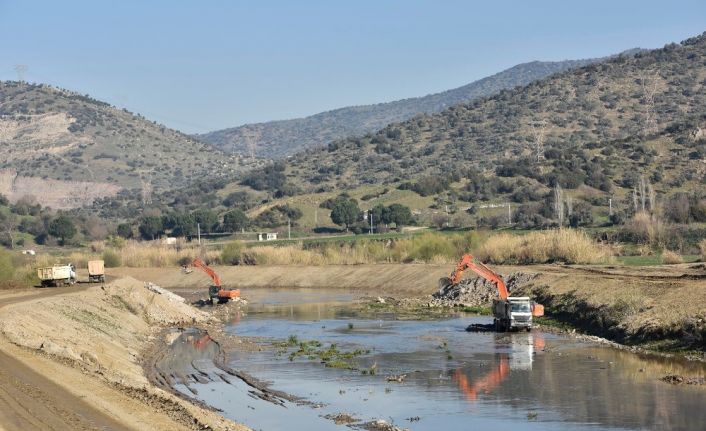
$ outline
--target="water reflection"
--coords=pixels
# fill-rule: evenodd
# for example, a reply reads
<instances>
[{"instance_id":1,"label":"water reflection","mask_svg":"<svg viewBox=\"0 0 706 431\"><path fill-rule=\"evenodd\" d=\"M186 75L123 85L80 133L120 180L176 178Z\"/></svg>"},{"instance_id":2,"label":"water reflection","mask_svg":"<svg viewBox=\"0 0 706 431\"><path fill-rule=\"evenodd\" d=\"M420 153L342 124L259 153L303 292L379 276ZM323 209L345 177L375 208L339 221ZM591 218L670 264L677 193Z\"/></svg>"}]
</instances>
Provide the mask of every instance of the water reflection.
<instances>
[{"instance_id":1,"label":"water reflection","mask_svg":"<svg viewBox=\"0 0 706 431\"><path fill-rule=\"evenodd\" d=\"M251 303L244 318L229 329L237 334L283 339L296 334L300 340L317 340L343 347L371 349L371 354L357 360L361 370L377 365L378 376L364 376L357 372L326 368L316 361L301 360L291 361L268 350L261 352L234 352L232 366L273 382L274 387L327 405L313 415L346 411L364 419L379 417L388 418L415 430L489 428L522 430L535 429L633 429L702 430L706 421L706 389L697 387L671 386L658 380L666 374L706 375L706 366L669 359L655 359L593 344L582 343L571 338L537 332L500 334L492 333L467 333L463 329L471 323L486 323L487 317L459 315L449 319L426 321L369 320L358 318L339 301L327 302L317 303L309 300L293 305L272 298L266 303ZM195 336L177 347L195 352L179 351L185 362L199 363L203 351L210 344ZM385 375L407 373L403 384L386 382ZM406 425L404 419L421 416L421 421ZM258 417L254 416L250 426L258 426Z\"/></svg>"}]
</instances>

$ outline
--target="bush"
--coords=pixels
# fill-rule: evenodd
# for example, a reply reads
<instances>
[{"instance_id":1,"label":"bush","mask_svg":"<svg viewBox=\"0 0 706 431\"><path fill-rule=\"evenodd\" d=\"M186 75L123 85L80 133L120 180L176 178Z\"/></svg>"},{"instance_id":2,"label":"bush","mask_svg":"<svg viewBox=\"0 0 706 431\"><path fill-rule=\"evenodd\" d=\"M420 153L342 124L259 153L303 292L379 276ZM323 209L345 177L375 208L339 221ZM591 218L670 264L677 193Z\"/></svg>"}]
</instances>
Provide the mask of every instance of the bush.
<instances>
[{"instance_id":1,"label":"bush","mask_svg":"<svg viewBox=\"0 0 706 431\"><path fill-rule=\"evenodd\" d=\"M245 246L239 241L233 241L224 247L221 253L221 259L223 264L232 265L239 265L242 261L242 252Z\"/></svg>"},{"instance_id":2,"label":"bush","mask_svg":"<svg viewBox=\"0 0 706 431\"><path fill-rule=\"evenodd\" d=\"M418 237L413 238L411 249L409 253L409 258L426 262L432 262L436 261L456 258L458 253L452 241L441 235L429 234L425 234Z\"/></svg>"},{"instance_id":3,"label":"bush","mask_svg":"<svg viewBox=\"0 0 706 431\"><path fill-rule=\"evenodd\" d=\"M115 251L111 250L105 250L102 257L104 261L105 267L109 268L113 268L121 266L122 262L120 257Z\"/></svg>"},{"instance_id":4,"label":"bush","mask_svg":"<svg viewBox=\"0 0 706 431\"><path fill-rule=\"evenodd\" d=\"M663 264L679 264L684 262L682 256L679 254L675 252L666 249L662 252L661 257L661 259Z\"/></svg>"}]
</instances>

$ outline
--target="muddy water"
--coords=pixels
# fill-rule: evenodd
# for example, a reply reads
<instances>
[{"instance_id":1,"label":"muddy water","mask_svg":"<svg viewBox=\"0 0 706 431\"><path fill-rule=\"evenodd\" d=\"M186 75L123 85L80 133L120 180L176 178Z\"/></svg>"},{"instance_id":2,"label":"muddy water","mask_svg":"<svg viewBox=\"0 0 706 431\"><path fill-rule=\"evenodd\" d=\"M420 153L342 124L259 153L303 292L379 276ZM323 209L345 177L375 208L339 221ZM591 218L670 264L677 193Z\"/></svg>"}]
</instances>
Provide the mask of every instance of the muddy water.
<instances>
[{"instance_id":1,"label":"muddy water","mask_svg":"<svg viewBox=\"0 0 706 431\"><path fill-rule=\"evenodd\" d=\"M514 430L619 429L706 430L706 388L693 386L672 386L658 379L667 374L706 376L706 366L644 357L598 345L580 342L571 338L538 332L505 334L465 332L470 323L487 323L490 318L461 314L438 320L402 321L389 314L372 318L358 318L350 302L355 297L347 292L300 290L252 290L246 293L250 302L243 315L229 323L228 329L237 335L262 337L282 341L295 334L299 340L318 340L325 346L333 342L342 350L365 349L371 352L353 360L359 371L326 368L316 360L298 358L293 361L271 349L255 352L231 352L231 366L272 383L272 387L305 399L314 405L301 405L286 401L279 405L256 398L242 382L227 382L214 378L177 386L180 390L222 410L224 415L245 423L255 429L305 429L312 430L351 429L322 417L328 414L347 413L362 421L383 419L400 427L418 430L510 429ZM196 334L184 334L174 345L178 355L203 375L213 374L208 345ZM403 382L388 382L386 376L407 374ZM375 375L361 374L371 369L375 369Z\"/></svg>"}]
</instances>

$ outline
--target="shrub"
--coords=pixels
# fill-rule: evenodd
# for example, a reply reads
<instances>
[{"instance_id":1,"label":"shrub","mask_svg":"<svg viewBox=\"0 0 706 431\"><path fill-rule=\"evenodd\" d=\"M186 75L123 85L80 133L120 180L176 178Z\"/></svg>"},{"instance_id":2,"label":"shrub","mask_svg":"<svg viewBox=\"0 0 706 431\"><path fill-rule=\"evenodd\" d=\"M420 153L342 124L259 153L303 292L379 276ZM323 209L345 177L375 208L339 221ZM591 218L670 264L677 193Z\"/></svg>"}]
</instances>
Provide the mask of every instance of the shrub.
<instances>
[{"instance_id":1,"label":"shrub","mask_svg":"<svg viewBox=\"0 0 706 431\"><path fill-rule=\"evenodd\" d=\"M113 268L121 266L122 262L120 257L114 250L106 249L103 253L102 257L104 261L105 267L109 268Z\"/></svg>"},{"instance_id":2,"label":"shrub","mask_svg":"<svg viewBox=\"0 0 706 431\"><path fill-rule=\"evenodd\" d=\"M429 234L425 234L412 239L412 247L409 253L409 258L415 260L420 260L426 262L430 262L444 260L457 257L458 253L452 241L441 235Z\"/></svg>"},{"instance_id":3,"label":"shrub","mask_svg":"<svg viewBox=\"0 0 706 431\"><path fill-rule=\"evenodd\" d=\"M663 264L679 264L684 262L682 256L676 252L666 249L662 252L661 256L661 259Z\"/></svg>"},{"instance_id":4,"label":"shrub","mask_svg":"<svg viewBox=\"0 0 706 431\"><path fill-rule=\"evenodd\" d=\"M237 265L241 263L242 259L242 252L245 246L239 241L233 241L224 247L221 253L221 260L223 264L233 265Z\"/></svg>"}]
</instances>

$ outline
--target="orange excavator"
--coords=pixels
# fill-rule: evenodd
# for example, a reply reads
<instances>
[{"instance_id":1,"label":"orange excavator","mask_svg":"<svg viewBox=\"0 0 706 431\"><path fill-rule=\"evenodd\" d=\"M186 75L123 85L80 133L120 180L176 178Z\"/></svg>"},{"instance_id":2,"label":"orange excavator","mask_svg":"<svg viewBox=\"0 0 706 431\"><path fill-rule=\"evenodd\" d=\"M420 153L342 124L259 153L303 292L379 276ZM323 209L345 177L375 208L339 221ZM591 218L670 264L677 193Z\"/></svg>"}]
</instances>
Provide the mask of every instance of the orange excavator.
<instances>
[{"instance_id":1,"label":"orange excavator","mask_svg":"<svg viewBox=\"0 0 706 431\"><path fill-rule=\"evenodd\" d=\"M225 303L232 299L240 297L240 290L236 289L229 289L221 286L221 280L217 273L202 261L196 257L192 262L192 266L199 268L209 276L214 283L209 288L209 297L212 303L216 302L221 303Z\"/></svg>"},{"instance_id":2,"label":"orange excavator","mask_svg":"<svg viewBox=\"0 0 706 431\"><path fill-rule=\"evenodd\" d=\"M469 254L464 254L449 278L442 278L439 282L441 291L456 285L460 282L465 271L470 269L483 278L491 282L497 287L500 299L493 302L494 325L496 330L502 332L515 329L525 329L530 332L532 325L532 316L544 316L544 308L541 304L537 304L528 297L510 297L507 287L502 277L481 262L476 262L473 256Z\"/></svg>"}]
</instances>

